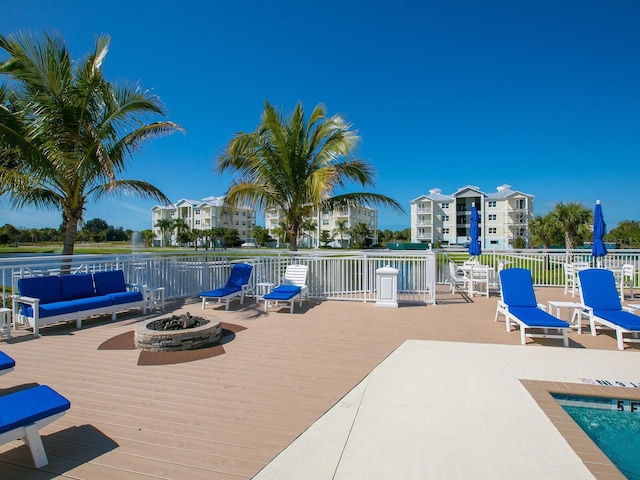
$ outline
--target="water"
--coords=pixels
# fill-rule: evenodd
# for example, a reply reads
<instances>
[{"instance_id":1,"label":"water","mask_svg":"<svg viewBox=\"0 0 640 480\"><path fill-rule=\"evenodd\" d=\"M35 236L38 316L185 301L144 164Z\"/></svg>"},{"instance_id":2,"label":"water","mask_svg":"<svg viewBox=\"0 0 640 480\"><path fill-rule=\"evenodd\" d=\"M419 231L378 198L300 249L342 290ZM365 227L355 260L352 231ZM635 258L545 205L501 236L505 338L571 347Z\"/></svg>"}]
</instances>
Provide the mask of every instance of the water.
<instances>
[{"instance_id":1,"label":"water","mask_svg":"<svg viewBox=\"0 0 640 480\"><path fill-rule=\"evenodd\" d=\"M640 416L640 402L631 402L627 400L589 398L590 397L556 396L556 398L562 407L619 469L629 480L640 480Z\"/></svg>"}]
</instances>

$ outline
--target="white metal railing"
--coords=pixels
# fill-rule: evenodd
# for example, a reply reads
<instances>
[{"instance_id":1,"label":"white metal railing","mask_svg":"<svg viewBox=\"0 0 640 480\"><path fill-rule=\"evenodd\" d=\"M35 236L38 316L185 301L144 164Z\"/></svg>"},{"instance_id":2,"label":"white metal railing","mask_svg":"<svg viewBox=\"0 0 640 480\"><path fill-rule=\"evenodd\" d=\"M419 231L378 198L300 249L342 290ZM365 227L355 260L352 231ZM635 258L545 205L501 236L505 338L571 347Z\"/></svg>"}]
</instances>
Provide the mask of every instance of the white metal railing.
<instances>
[{"instance_id":1,"label":"white metal railing","mask_svg":"<svg viewBox=\"0 0 640 480\"><path fill-rule=\"evenodd\" d=\"M22 277L81 273L92 273L98 271L120 269L124 271L127 282L142 285L165 287L165 298L179 298L197 295L202 291L214 289L226 282L233 263L244 262L254 264L254 271L251 279L252 283L267 282L277 285L282 282L286 266L291 263L309 265L308 280L310 297L329 299L371 301L376 299L376 269L385 266L390 266L398 269L398 300L435 303L436 269L435 252L406 253L384 252L366 253L328 254L314 251L297 253L291 252L232 258L209 252L186 254L146 254L12 257L0 259L0 272L2 276L3 306L9 303L9 292L17 292L17 280Z\"/></svg>"}]
</instances>

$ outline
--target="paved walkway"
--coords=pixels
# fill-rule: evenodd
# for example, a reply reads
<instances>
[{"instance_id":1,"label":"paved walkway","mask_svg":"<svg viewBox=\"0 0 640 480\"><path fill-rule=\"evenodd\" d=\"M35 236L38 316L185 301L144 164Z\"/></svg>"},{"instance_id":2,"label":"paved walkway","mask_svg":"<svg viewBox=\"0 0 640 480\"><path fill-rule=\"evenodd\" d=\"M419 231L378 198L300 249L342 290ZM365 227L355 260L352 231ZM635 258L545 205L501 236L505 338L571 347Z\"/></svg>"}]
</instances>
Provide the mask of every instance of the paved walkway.
<instances>
[{"instance_id":1,"label":"paved walkway","mask_svg":"<svg viewBox=\"0 0 640 480\"><path fill-rule=\"evenodd\" d=\"M576 383L586 378L639 381L640 356L627 352L540 346L534 347L407 340L340 401L254 477L258 480L277 479L423 479L427 478L494 479L572 479L595 478L522 384L521 379ZM616 478L612 475L598 478Z\"/></svg>"}]
</instances>

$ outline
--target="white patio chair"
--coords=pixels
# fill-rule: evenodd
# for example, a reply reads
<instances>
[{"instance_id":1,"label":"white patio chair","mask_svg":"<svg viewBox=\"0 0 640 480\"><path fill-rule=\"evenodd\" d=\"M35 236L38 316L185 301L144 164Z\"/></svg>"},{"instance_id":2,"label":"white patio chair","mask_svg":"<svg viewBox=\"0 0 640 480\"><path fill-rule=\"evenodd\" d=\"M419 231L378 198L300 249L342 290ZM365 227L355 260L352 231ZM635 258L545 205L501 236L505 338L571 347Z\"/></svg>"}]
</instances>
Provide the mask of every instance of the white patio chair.
<instances>
[{"instance_id":1,"label":"white patio chair","mask_svg":"<svg viewBox=\"0 0 640 480\"><path fill-rule=\"evenodd\" d=\"M564 273L565 277L564 286L564 294L566 295L571 287L571 294L574 298L576 291L576 284L577 280L576 275L576 271L573 263L564 263Z\"/></svg>"},{"instance_id":2,"label":"white patio chair","mask_svg":"<svg viewBox=\"0 0 640 480\"><path fill-rule=\"evenodd\" d=\"M468 288L468 283L469 277L462 271L458 267L453 261L449 261L449 270L451 286L451 293L455 292L456 287L461 286L465 292Z\"/></svg>"},{"instance_id":3,"label":"white patio chair","mask_svg":"<svg viewBox=\"0 0 640 480\"><path fill-rule=\"evenodd\" d=\"M620 297L621 301L624 301L624 289L628 286L631 298L634 299L634 294L633 290L635 281L635 265L631 264L623 264L621 268L620 281Z\"/></svg>"},{"instance_id":4,"label":"white patio chair","mask_svg":"<svg viewBox=\"0 0 640 480\"><path fill-rule=\"evenodd\" d=\"M471 269L470 279L469 280L471 283L471 289L473 294L477 293L489 297L490 268L486 265L474 265Z\"/></svg>"}]
</instances>

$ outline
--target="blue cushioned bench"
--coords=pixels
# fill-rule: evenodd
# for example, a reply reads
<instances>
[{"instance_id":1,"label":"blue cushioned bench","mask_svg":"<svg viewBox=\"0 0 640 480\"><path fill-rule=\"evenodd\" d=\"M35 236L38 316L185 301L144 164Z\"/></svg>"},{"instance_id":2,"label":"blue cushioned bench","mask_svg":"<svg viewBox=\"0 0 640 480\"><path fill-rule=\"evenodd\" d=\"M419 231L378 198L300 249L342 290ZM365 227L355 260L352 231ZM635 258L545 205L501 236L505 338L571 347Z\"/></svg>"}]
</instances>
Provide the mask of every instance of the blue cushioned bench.
<instances>
[{"instance_id":1,"label":"blue cushioned bench","mask_svg":"<svg viewBox=\"0 0 640 480\"><path fill-rule=\"evenodd\" d=\"M144 287L125 283L124 274L120 269L119 270L82 274L22 278L18 280L19 295L13 295L13 314L16 322L28 325L34 329L34 336L37 337L41 326L62 321L75 321L79 329L82 325L82 319L96 315L109 313L116 320L116 312L131 308L141 308L146 315L146 302L144 296Z\"/></svg>"},{"instance_id":2,"label":"blue cushioned bench","mask_svg":"<svg viewBox=\"0 0 640 480\"><path fill-rule=\"evenodd\" d=\"M21 439L29 446L34 463L37 469L47 465L48 461L39 430L63 415L70 407L70 402L64 397L51 388L45 385L40 385L0 397L0 444Z\"/></svg>"}]
</instances>

